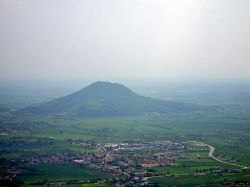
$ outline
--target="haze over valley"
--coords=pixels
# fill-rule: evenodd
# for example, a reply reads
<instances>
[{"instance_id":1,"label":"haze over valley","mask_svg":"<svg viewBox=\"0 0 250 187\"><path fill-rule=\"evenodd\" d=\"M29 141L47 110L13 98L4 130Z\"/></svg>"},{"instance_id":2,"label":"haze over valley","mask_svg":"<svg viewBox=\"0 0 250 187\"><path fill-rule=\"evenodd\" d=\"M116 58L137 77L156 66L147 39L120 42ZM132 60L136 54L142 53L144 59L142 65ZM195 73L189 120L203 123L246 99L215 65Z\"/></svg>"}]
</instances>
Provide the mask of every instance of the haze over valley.
<instances>
[{"instance_id":1,"label":"haze over valley","mask_svg":"<svg viewBox=\"0 0 250 187\"><path fill-rule=\"evenodd\" d=\"M19 187L52 186L78 187L139 186L153 187L174 186L182 187L205 186L218 187L235 186L239 187L250 186L250 26L250 1L246 0L111 0L104 1L96 0L87 1L73 0L0 0L0 186Z\"/></svg>"}]
</instances>

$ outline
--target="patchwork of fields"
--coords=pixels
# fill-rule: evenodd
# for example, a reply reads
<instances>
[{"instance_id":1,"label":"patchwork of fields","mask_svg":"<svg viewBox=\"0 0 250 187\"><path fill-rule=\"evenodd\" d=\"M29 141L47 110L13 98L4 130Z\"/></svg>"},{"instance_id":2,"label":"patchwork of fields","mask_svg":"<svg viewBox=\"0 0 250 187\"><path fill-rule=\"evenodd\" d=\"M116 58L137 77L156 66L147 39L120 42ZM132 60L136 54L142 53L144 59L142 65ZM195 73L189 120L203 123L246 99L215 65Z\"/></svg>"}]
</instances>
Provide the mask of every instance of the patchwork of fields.
<instances>
[{"instance_id":1,"label":"patchwork of fields","mask_svg":"<svg viewBox=\"0 0 250 187\"><path fill-rule=\"evenodd\" d=\"M209 157L209 147L198 147L185 142L196 141L211 145L215 148L214 156L226 162L250 167L250 109L248 97L238 101L227 98L221 102L215 101L217 109L212 111L202 112L169 113L165 114L152 113L134 116L93 118L63 118L58 116L16 115L10 110L1 110L0 115L0 153L1 185L17 186L38 185L92 186L135 185L155 186L159 185L172 186L195 186L203 184L207 186L250 186L250 170L219 162ZM106 147L105 144L127 144L134 149L141 145L147 145L141 150L136 150L132 152L122 152L117 154L115 149ZM180 148L164 150L149 146L161 141L168 141L182 146ZM148 167L142 166L133 158L141 158L148 159ZM195 103L207 105L210 101L192 100ZM160 156L170 154L169 159L163 163ZM130 161L130 155L134 160Z\"/></svg>"}]
</instances>

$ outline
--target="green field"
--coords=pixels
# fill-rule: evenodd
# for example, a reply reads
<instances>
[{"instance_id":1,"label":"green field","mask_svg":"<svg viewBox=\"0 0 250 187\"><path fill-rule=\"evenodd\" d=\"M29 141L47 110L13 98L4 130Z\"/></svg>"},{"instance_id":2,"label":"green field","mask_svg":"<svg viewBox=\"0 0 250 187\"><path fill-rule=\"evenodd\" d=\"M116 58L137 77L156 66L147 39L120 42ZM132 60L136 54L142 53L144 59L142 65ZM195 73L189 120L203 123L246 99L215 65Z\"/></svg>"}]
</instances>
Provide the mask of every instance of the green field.
<instances>
[{"instance_id":1,"label":"green field","mask_svg":"<svg viewBox=\"0 0 250 187\"><path fill-rule=\"evenodd\" d=\"M249 111L234 112L228 111L213 113L193 113L192 115L185 113L161 115L152 115L134 116L110 118L99 118L91 119L87 118L71 119L64 119L48 117L13 117L5 116L1 126L8 134L1 137L1 142L12 143L24 142L18 146L1 146L1 158L18 158L25 155L31 155L43 153L50 154L69 152L76 153L91 153L96 151L88 148L73 146L69 143L70 139L76 139L85 141L92 140L100 143L109 142L141 142L159 140L167 140L172 138L176 138L184 142L188 140L194 140L210 144L216 148L215 155L223 155L231 158L234 163L250 166L249 118ZM149 179L155 183L171 185L177 184L185 186L187 185L191 186L202 183L214 185L228 180L249 179L249 173L243 174L233 174L225 176L210 176L191 177L191 181L189 174L197 171L201 171L212 168L235 168L209 159L198 159L197 157L204 157L208 154L208 150L195 152L188 150L185 155L192 157L194 160L182 160L176 161L180 164L186 167L173 168L165 167L152 168L154 171L154 175L171 174L185 174L176 178L157 177ZM79 168L51 165L53 166L40 166L35 169L36 173L26 173L28 174L19 178L26 183L38 183L42 180L57 181L61 179L72 181L76 180L91 179L98 176L96 173L92 174L81 168ZM71 169L75 172L70 174ZM100 177L106 176L101 174Z\"/></svg>"},{"instance_id":2,"label":"green field","mask_svg":"<svg viewBox=\"0 0 250 187\"><path fill-rule=\"evenodd\" d=\"M72 165L66 164L45 164L41 165L35 166L27 168L28 171L26 175L21 176L20 179L27 182L28 183L37 183L45 181L43 180L52 181L73 181L71 180L80 181L87 181L97 179L101 179L106 178L109 176L103 171L89 168Z\"/></svg>"},{"instance_id":3,"label":"green field","mask_svg":"<svg viewBox=\"0 0 250 187\"><path fill-rule=\"evenodd\" d=\"M219 108L224 108L221 110L212 110L204 112L193 112L158 114L147 114L135 116L91 118L66 118L51 116L21 115L17 115L9 111L4 111L0 112L0 131L1 175L6 176L6 165L11 164L11 159L18 160L35 155L51 155L68 153L73 154L94 154L97 150L91 147L72 145L72 141L86 142L91 141L97 143L145 142L151 142L157 140L177 140L182 143L186 148L184 151L185 157L174 161L179 165L177 167L163 166L148 168L150 180L156 184L184 186L193 186L203 184L209 186L226 185L228 181L235 182L243 181L245 182L250 181L250 174L248 169L240 173L232 173L214 174L208 171L216 168L231 169L240 169L239 167L223 164L208 157L208 149L204 150L193 150L184 142L189 141L196 141L206 143L215 147L215 157L226 157L230 161L228 162L250 167L250 106L248 97L241 97L234 99L228 96L222 99L208 97L202 98L189 95L182 96L177 94L177 98L184 101L190 100L194 103L202 104L206 105L219 103ZM31 184L38 184L43 181L54 182L63 180L73 184L66 184L69 186L101 186L109 184L96 184L96 179L102 179L111 178L106 171L70 164L43 164L28 167L26 173L17 177L26 185ZM191 176L191 174L199 172L208 172L207 176ZM83 181L84 185L78 182Z\"/></svg>"},{"instance_id":4,"label":"green field","mask_svg":"<svg viewBox=\"0 0 250 187\"><path fill-rule=\"evenodd\" d=\"M215 175L200 176L196 177L187 175L188 176L169 177L156 177L149 179L152 180L154 182L169 186L177 185L178 186L194 186L198 185L213 186L226 186L227 182L232 181L242 180L249 181L249 177L250 171L239 174L229 174L221 176ZM249 185L245 185L243 186L247 186Z\"/></svg>"},{"instance_id":5,"label":"green field","mask_svg":"<svg viewBox=\"0 0 250 187\"><path fill-rule=\"evenodd\" d=\"M67 140L70 139L93 140L97 142L119 142L136 141L140 142L144 141L165 140L173 137L177 137L183 141L190 140L195 140L213 145L216 149L216 154L222 154L237 159L239 163L250 165L250 159L249 132L250 111L235 112L231 111L224 111L216 113L193 113L192 115L185 113L161 115L152 115L106 118L98 118L90 119L86 118L72 119L64 119L48 117L9 117L7 116L2 118L1 128L5 130L8 134L1 137L1 142L18 141L23 141L29 143L28 147L24 144L16 148L1 146L2 157L14 157L20 154L32 154L35 152L59 152L63 151L84 152L90 152L94 150L70 146ZM29 138L27 141L27 135Z\"/></svg>"}]
</instances>

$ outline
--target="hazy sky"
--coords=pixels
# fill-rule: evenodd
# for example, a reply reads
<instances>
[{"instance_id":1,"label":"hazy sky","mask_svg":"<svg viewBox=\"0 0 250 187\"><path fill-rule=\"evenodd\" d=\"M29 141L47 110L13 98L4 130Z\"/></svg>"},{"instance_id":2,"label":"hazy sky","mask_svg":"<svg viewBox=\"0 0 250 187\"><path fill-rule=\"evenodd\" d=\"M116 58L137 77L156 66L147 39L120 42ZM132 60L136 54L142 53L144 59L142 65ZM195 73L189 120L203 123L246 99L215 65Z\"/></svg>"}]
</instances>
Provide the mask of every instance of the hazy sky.
<instances>
[{"instance_id":1,"label":"hazy sky","mask_svg":"<svg viewBox=\"0 0 250 187\"><path fill-rule=\"evenodd\" d=\"M96 79L136 78L159 79L177 78L218 79L250 79L250 0L112 0L6 0L0 0L0 79L19 79L36 78L81 79L89 78Z\"/></svg>"}]
</instances>

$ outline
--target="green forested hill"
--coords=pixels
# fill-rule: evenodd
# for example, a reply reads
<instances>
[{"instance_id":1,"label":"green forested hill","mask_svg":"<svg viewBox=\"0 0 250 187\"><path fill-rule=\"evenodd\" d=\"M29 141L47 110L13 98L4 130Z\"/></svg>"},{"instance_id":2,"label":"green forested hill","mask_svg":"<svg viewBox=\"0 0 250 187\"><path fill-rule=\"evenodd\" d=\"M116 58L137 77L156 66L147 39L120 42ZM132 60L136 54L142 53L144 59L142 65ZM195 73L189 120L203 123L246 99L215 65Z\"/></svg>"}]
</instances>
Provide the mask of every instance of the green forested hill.
<instances>
[{"instance_id":1,"label":"green forested hill","mask_svg":"<svg viewBox=\"0 0 250 187\"><path fill-rule=\"evenodd\" d=\"M107 82L100 82L100 81L92 84L87 87L82 89L79 91L69 95L54 100L50 102L45 103L28 107L17 112L21 113L42 114L54 114L61 115L78 116L87 117L108 116L112 116L133 115L145 113L150 113L154 112L159 113L190 111L196 110L199 108L197 106L188 104L171 102L163 101L142 96L135 93L128 88L120 84Z\"/></svg>"}]
</instances>

